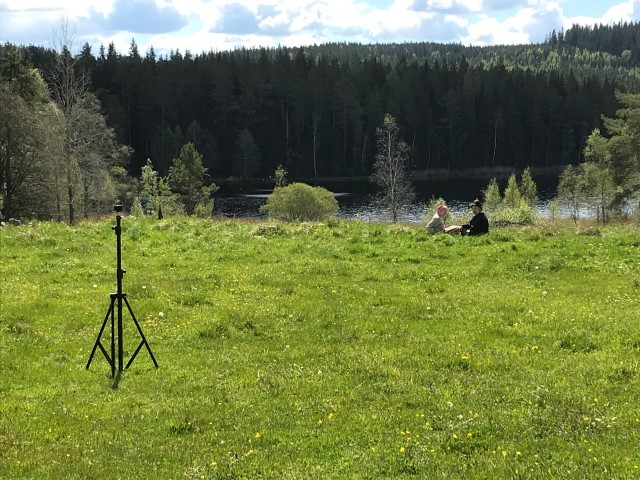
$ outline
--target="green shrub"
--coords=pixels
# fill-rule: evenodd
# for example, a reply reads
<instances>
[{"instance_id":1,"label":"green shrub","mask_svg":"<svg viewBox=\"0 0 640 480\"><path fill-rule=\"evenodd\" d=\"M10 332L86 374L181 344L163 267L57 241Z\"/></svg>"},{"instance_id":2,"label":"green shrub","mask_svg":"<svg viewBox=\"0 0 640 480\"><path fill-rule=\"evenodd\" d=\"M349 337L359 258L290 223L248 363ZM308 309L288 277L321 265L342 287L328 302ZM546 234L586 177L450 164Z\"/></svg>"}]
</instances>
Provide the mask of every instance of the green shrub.
<instances>
[{"instance_id":1,"label":"green shrub","mask_svg":"<svg viewBox=\"0 0 640 480\"><path fill-rule=\"evenodd\" d=\"M131 209L131 215L137 218L141 218L144 217L144 210L142 206L140 198L136 196L134 199Z\"/></svg>"},{"instance_id":2,"label":"green shrub","mask_svg":"<svg viewBox=\"0 0 640 480\"><path fill-rule=\"evenodd\" d=\"M262 223L252 230L251 234L254 236L266 237L275 236L283 236L287 233L283 226L278 224L272 224Z\"/></svg>"},{"instance_id":3,"label":"green shrub","mask_svg":"<svg viewBox=\"0 0 640 480\"><path fill-rule=\"evenodd\" d=\"M431 196L431 199L427 202L425 216L425 221L428 222L430 221L434 214L436 214L436 208L440 205L447 205L446 201L441 197L436 198ZM451 213L447 212L445 216L444 220L447 224L452 217Z\"/></svg>"},{"instance_id":4,"label":"green shrub","mask_svg":"<svg viewBox=\"0 0 640 480\"><path fill-rule=\"evenodd\" d=\"M327 220L335 216L339 209L338 204L332 193L322 187L315 187L302 183L294 183L283 187L276 187L265 204L260 207L260 211L267 214L271 218L293 222L318 221Z\"/></svg>"},{"instance_id":5,"label":"green shrub","mask_svg":"<svg viewBox=\"0 0 640 480\"><path fill-rule=\"evenodd\" d=\"M208 199L210 200L204 200L197 203L194 209L194 215L195 215L201 218L206 218L211 217L211 213L213 210L214 204L214 200Z\"/></svg>"},{"instance_id":6,"label":"green shrub","mask_svg":"<svg viewBox=\"0 0 640 480\"><path fill-rule=\"evenodd\" d=\"M519 206L514 208L505 207L491 214L489 220L491 225L495 226L518 225L530 225L536 222L536 214L533 208L530 207L523 202L521 202Z\"/></svg>"}]
</instances>

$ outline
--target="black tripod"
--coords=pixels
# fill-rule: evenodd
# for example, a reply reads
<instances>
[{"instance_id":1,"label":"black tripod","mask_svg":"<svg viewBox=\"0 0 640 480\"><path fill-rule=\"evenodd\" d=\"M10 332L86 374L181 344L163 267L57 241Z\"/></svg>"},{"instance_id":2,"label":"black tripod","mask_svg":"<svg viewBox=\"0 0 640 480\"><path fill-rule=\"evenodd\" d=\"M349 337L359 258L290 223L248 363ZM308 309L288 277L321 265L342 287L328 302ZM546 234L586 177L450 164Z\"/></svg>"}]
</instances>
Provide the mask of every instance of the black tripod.
<instances>
[{"instance_id":1,"label":"black tripod","mask_svg":"<svg viewBox=\"0 0 640 480\"><path fill-rule=\"evenodd\" d=\"M117 204L114 208L116 215L116 225L111 228L115 230L117 242L117 293L110 293L110 305L99 332L85 369L89 369L91 363L97 347L99 347L111 367L112 377L115 377L116 367L115 359L116 355L115 332L115 305L117 299L117 307L118 371L123 372L123 324L122 320L123 300L129 312L141 337L140 343L124 368L127 370L134 360L141 348L145 346L156 368L158 365L149 345L128 301L126 297L126 293L122 293L122 281L125 271L121 266L121 220L122 206ZM111 321L111 335L110 356L102 343L101 338L110 317Z\"/></svg>"}]
</instances>

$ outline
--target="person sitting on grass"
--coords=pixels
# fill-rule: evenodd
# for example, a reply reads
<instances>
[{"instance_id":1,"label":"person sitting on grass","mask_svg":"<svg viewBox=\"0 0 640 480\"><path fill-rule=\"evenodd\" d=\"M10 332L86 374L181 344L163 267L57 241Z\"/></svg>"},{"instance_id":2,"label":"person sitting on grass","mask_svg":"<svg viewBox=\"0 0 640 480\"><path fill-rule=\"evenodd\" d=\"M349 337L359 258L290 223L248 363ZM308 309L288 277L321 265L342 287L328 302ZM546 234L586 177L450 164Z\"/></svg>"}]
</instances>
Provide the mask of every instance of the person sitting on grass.
<instances>
[{"instance_id":1,"label":"person sitting on grass","mask_svg":"<svg viewBox=\"0 0 640 480\"><path fill-rule=\"evenodd\" d=\"M445 231L445 224L444 220L448 211L447 205L441 204L436 207L436 212L432 218L429 222L426 227L427 231L431 234L440 233Z\"/></svg>"},{"instance_id":2,"label":"person sitting on grass","mask_svg":"<svg viewBox=\"0 0 640 480\"><path fill-rule=\"evenodd\" d=\"M478 198L469 204L469 205L474 215L468 224L466 224L459 226L451 226L446 228L444 232L455 234L460 234L464 236L471 236L487 234L489 231L489 223L487 218L483 211L483 204Z\"/></svg>"}]
</instances>

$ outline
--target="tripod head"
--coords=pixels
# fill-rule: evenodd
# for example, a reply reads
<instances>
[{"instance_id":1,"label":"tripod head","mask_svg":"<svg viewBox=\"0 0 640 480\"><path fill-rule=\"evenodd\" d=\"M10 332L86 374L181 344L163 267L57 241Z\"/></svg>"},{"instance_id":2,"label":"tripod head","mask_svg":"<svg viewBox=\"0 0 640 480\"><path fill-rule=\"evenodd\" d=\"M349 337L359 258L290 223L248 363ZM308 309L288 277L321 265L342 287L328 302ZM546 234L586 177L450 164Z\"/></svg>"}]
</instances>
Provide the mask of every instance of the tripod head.
<instances>
[{"instance_id":1,"label":"tripod head","mask_svg":"<svg viewBox=\"0 0 640 480\"><path fill-rule=\"evenodd\" d=\"M121 204L118 204L114 205L114 211L116 215L116 225L111 228L115 230L116 236L120 237L120 230L121 232L120 224L120 220L122 217L123 207Z\"/></svg>"}]
</instances>

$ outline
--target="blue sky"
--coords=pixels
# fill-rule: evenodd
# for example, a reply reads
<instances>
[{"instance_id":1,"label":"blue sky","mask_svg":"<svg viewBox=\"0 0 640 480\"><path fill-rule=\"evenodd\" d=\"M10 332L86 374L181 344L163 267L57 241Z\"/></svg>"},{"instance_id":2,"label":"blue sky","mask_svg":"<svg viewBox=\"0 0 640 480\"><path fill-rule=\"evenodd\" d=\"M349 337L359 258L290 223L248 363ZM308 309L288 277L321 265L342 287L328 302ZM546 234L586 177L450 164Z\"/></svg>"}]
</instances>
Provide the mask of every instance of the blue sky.
<instances>
[{"instance_id":1,"label":"blue sky","mask_svg":"<svg viewBox=\"0 0 640 480\"><path fill-rule=\"evenodd\" d=\"M157 53L166 53L172 50L189 51L195 53L233 49L239 47L303 46L331 42L377 43L426 41L472 45L516 44L540 42L553 30L567 29L572 25L612 24L621 21L640 21L640 0L82 0L0 0L0 42L57 47L62 24L66 24L76 51L87 41L97 51L99 46L113 42L119 52L126 53L132 40L136 41L140 52L145 53L152 45Z\"/></svg>"}]
</instances>

